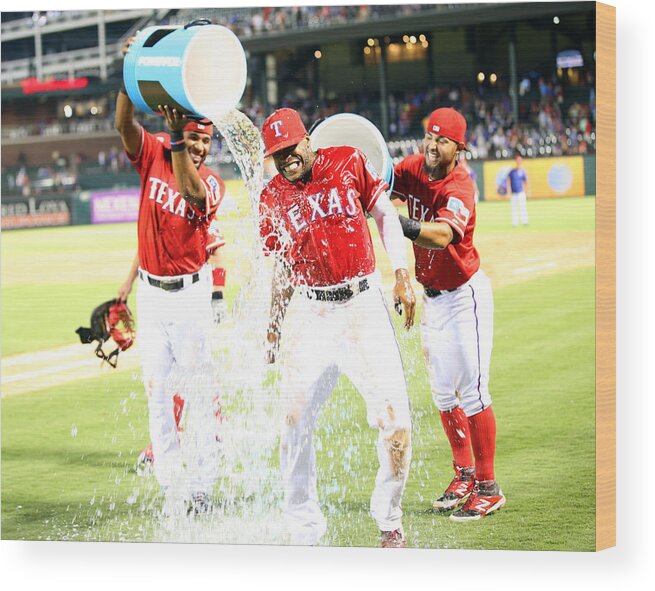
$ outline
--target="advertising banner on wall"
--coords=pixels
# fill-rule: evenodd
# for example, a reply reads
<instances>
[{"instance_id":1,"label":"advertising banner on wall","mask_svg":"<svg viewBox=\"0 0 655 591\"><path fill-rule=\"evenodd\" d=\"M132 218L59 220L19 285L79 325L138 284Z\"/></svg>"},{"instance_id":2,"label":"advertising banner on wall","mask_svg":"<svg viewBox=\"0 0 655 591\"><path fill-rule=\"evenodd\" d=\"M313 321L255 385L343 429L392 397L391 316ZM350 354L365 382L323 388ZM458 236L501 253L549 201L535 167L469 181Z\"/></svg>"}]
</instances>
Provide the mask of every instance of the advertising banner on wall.
<instances>
[{"instance_id":1,"label":"advertising banner on wall","mask_svg":"<svg viewBox=\"0 0 655 591\"><path fill-rule=\"evenodd\" d=\"M92 224L131 222L137 221L139 204L139 188L129 188L109 191L95 191L90 193L91 221Z\"/></svg>"},{"instance_id":2,"label":"advertising banner on wall","mask_svg":"<svg viewBox=\"0 0 655 591\"><path fill-rule=\"evenodd\" d=\"M72 198L68 196L53 196L51 197L20 197L3 199L1 206L1 230L71 225Z\"/></svg>"},{"instance_id":3,"label":"advertising banner on wall","mask_svg":"<svg viewBox=\"0 0 655 591\"><path fill-rule=\"evenodd\" d=\"M523 159L522 165L526 172L528 181L528 198L563 197L579 197L585 195L584 171L584 159L580 156L532 159ZM508 199L507 180L508 173L517 165L514 160L484 162L484 201Z\"/></svg>"}]
</instances>

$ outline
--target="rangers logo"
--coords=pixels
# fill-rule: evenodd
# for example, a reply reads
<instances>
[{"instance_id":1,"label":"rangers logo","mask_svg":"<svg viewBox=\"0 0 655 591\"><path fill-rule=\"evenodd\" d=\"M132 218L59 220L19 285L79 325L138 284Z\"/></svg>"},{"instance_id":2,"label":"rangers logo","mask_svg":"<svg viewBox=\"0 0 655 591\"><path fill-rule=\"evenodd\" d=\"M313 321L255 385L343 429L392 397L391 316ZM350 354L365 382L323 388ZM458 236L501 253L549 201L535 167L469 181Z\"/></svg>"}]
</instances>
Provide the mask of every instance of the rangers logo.
<instances>
[{"instance_id":1,"label":"rangers logo","mask_svg":"<svg viewBox=\"0 0 655 591\"><path fill-rule=\"evenodd\" d=\"M272 123L271 122L270 128L274 130L275 132L275 137L281 137L282 135L280 128L283 124L283 121L279 120Z\"/></svg>"},{"instance_id":2,"label":"rangers logo","mask_svg":"<svg viewBox=\"0 0 655 591\"><path fill-rule=\"evenodd\" d=\"M210 186L211 192L211 201L212 205L217 205L221 198L220 186L216 178L210 175L206 180L207 184Z\"/></svg>"}]
</instances>

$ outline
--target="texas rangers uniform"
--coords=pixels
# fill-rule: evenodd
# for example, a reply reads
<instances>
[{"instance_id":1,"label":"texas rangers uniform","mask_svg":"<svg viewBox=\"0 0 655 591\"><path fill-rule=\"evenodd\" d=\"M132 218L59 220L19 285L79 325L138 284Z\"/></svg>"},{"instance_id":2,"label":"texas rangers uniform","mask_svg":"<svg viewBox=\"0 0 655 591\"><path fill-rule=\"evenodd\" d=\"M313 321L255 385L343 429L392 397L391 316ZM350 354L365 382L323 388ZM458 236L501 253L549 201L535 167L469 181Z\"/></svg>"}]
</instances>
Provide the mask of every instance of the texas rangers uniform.
<instances>
[{"instance_id":1,"label":"texas rangers uniform","mask_svg":"<svg viewBox=\"0 0 655 591\"><path fill-rule=\"evenodd\" d=\"M421 327L422 346L427 363L433 397L452 450L456 475L447 490L433 505L438 510L453 509L468 496L470 502L450 517L454 520L477 519L505 504L505 498L495 482L494 467L496 428L489 390L489 375L493 333L493 297L489 280L480 267L479 255L473 244L476 215L473 183L463 166L457 165L440 180L431 180L424 168L425 158L419 154L405 159L396 166L394 191L406 200L410 218L421 222L444 223L452 229L452 241L443 249L430 249L414 244L417 280L424 286L424 306Z\"/></svg>"},{"instance_id":2,"label":"texas rangers uniform","mask_svg":"<svg viewBox=\"0 0 655 591\"><path fill-rule=\"evenodd\" d=\"M285 491L285 513L291 527L293 544L316 544L326 530L326 521L319 506L313 431L320 408L328 398L342 373L347 375L365 399L368 423L379 430L377 445L379 468L370 505L371 513L381 531L392 531L401 527L401 499L408 473L411 453L409 403L401 358L376 269L374 250L365 214L373 209L378 199L386 199L387 183L378 176L363 154L354 148L337 147L318 150L309 180L291 183L280 174L273 178L263 191L260 204L260 230L265 252L274 253L289 265L295 292L290 302L282 340L283 370L282 396L288 409L281 444L281 462Z\"/></svg>"},{"instance_id":3,"label":"texas rangers uniform","mask_svg":"<svg viewBox=\"0 0 655 591\"><path fill-rule=\"evenodd\" d=\"M206 201L204 211L187 202L178 190L172 166L171 153L158 138L142 130L140 149L131 159L141 178L141 197L138 220L138 256L139 260L137 302L144 384L148 398L150 430L155 458L154 470L158 481L165 490L174 487L187 495L199 492L209 492L217 478L217 448L212 400L216 387L212 382L212 361L210 348L212 325L211 294L212 288L212 272L207 262L208 226L224 191L223 181L202 164L198 170L206 191ZM173 398L166 384L174 373L187 390L180 392L184 397L187 427L179 440L176 429Z\"/></svg>"}]
</instances>

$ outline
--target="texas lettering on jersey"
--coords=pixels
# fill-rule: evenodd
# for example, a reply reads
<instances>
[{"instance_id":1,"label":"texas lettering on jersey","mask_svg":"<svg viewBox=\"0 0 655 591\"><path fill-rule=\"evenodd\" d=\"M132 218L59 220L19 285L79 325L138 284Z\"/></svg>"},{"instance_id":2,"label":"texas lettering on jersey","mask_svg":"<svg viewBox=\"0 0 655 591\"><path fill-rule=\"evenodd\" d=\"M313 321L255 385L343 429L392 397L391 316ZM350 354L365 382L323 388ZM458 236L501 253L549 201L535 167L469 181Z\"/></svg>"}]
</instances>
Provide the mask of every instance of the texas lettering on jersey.
<instances>
[{"instance_id":1,"label":"texas lettering on jersey","mask_svg":"<svg viewBox=\"0 0 655 591\"><path fill-rule=\"evenodd\" d=\"M185 199L178 190L172 165L171 154L156 137L143 130L140 150L136 156L129 156L141 178L141 195L138 224L139 246L138 250L140 266L149 273L160 276L176 276L195 272L207 262L208 226L224 194L224 185L221 179L202 164L198 172L205 188L205 205L200 208Z\"/></svg>"},{"instance_id":2,"label":"texas lettering on jersey","mask_svg":"<svg viewBox=\"0 0 655 591\"><path fill-rule=\"evenodd\" d=\"M406 158L395 166L394 192L407 202L409 217L422 222L442 222L447 224L453 229L453 241L444 250L426 249L414 244L417 280L423 285L435 289L454 289L462 285L478 270L480 263L478 254L473 244L473 235L475 227L475 212L474 187L467 172L461 166L456 166L450 174L438 181L430 181L424 170L424 157L418 154Z\"/></svg>"},{"instance_id":3,"label":"texas lettering on jersey","mask_svg":"<svg viewBox=\"0 0 655 591\"><path fill-rule=\"evenodd\" d=\"M389 186L379 177L364 155L353 148L339 147L319 150L312 172L312 179L306 183L289 183L280 174L272 179L262 193L260 204L260 232L265 252L275 252L285 257L291 266L296 283L315 286L338 285L354 278L372 273L376 267L372 242L365 215Z\"/></svg>"}]
</instances>

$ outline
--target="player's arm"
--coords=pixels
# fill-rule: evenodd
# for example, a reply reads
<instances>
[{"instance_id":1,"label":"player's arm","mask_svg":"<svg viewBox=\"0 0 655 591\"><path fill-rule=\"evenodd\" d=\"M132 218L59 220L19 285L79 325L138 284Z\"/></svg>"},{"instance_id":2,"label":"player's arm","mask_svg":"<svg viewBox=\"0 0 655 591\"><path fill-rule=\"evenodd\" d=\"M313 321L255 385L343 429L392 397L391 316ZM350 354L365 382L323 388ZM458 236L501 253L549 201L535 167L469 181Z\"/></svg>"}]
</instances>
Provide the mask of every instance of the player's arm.
<instances>
[{"instance_id":1,"label":"player's arm","mask_svg":"<svg viewBox=\"0 0 655 591\"><path fill-rule=\"evenodd\" d=\"M395 304L401 304L405 311L405 326L408 330L413 326L414 320L416 300L409 278L407 255L401 226L394 205L383 194L377 200L370 213L376 223L379 233L395 274L394 299Z\"/></svg>"},{"instance_id":2,"label":"player's arm","mask_svg":"<svg viewBox=\"0 0 655 591\"><path fill-rule=\"evenodd\" d=\"M183 130L188 121L186 115L167 105L158 105L158 108L165 118L167 126L171 133L171 146L173 170L178 188L184 199L202 211L206 209L207 189L190 156L185 143Z\"/></svg>"},{"instance_id":3,"label":"player's arm","mask_svg":"<svg viewBox=\"0 0 655 591\"><path fill-rule=\"evenodd\" d=\"M115 128L119 133L124 147L128 154L133 157L137 155L141 146L142 126L135 120L135 108L128 95L123 85L117 96L115 118ZM134 38L130 37L122 48L123 57L127 54Z\"/></svg>"},{"instance_id":4,"label":"player's arm","mask_svg":"<svg viewBox=\"0 0 655 591\"><path fill-rule=\"evenodd\" d=\"M294 292L294 288L291 282L291 271L287 263L280 257L276 257L273 273L272 294L268 328L267 333L267 355L269 363L274 363L278 354L281 335L281 329L288 305Z\"/></svg>"},{"instance_id":5,"label":"player's arm","mask_svg":"<svg viewBox=\"0 0 655 591\"><path fill-rule=\"evenodd\" d=\"M448 223L442 222L421 222L399 215L400 223L404 236L419 246L428 249L444 249L453 241L454 235L452 227Z\"/></svg>"},{"instance_id":6,"label":"player's arm","mask_svg":"<svg viewBox=\"0 0 655 591\"><path fill-rule=\"evenodd\" d=\"M135 255L125 280L118 290L117 299L122 302L127 302L128 297L132 290L134 282L137 276L139 263L138 254Z\"/></svg>"}]
</instances>

